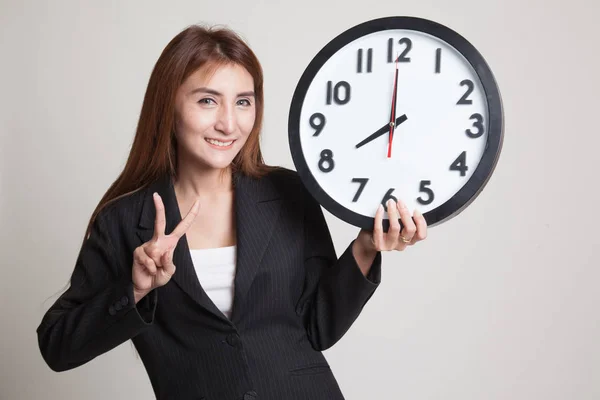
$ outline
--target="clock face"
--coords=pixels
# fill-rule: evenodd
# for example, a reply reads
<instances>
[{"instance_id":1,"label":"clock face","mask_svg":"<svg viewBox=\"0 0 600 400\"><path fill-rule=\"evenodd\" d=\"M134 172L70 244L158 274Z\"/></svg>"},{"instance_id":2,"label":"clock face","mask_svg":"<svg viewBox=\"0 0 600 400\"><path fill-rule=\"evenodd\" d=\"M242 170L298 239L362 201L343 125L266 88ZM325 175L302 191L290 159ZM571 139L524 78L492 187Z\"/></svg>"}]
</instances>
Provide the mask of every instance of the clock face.
<instances>
[{"instance_id":1,"label":"clock face","mask_svg":"<svg viewBox=\"0 0 600 400\"><path fill-rule=\"evenodd\" d=\"M393 17L366 22L347 31L328 44L312 61L298 84L290 112L290 144L295 164L307 188L322 205L335 215L355 225L372 230L376 209L390 198L403 200L412 213L416 209L423 213L429 225L433 226L456 215L470 203L482 189L491 174L500 151L502 135L502 113L500 97L491 72L477 51L464 39L449 29L430 21L406 17Z\"/></svg>"}]
</instances>

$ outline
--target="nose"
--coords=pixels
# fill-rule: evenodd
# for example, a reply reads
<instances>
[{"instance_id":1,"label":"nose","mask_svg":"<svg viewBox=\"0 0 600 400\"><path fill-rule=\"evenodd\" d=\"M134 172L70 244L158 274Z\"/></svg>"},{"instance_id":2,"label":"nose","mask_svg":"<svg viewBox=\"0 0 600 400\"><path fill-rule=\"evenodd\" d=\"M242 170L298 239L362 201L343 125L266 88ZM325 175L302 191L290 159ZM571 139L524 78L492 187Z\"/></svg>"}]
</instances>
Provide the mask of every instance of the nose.
<instances>
[{"instance_id":1,"label":"nose","mask_svg":"<svg viewBox=\"0 0 600 400\"><path fill-rule=\"evenodd\" d=\"M224 105L220 107L217 117L217 120L215 125L215 129L228 135L235 131L236 123L235 112L234 107L228 105Z\"/></svg>"}]
</instances>

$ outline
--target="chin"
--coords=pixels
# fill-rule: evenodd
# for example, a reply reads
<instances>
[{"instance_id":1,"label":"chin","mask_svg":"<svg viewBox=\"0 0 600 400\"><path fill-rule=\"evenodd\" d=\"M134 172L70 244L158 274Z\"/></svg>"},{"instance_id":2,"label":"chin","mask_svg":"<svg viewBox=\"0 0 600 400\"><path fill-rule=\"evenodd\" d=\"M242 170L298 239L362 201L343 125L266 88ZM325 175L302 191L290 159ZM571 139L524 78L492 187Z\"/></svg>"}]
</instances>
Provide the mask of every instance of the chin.
<instances>
[{"instance_id":1,"label":"chin","mask_svg":"<svg viewBox=\"0 0 600 400\"><path fill-rule=\"evenodd\" d=\"M220 156L208 155L210 156L199 157L201 163L212 169L222 169L226 168L231 165L231 164L237 153L232 156L225 157L224 155L219 157Z\"/></svg>"}]
</instances>

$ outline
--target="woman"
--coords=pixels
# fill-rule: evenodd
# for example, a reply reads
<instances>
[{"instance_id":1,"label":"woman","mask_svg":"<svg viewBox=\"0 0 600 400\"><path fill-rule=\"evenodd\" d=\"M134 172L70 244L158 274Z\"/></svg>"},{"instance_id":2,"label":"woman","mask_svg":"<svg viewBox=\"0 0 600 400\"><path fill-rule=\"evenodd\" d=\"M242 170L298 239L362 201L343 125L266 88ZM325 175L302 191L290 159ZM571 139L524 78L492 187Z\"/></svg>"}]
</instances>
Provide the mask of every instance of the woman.
<instances>
[{"instance_id":1,"label":"woman","mask_svg":"<svg viewBox=\"0 0 600 400\"><path fill-rule=\"evenodd\" d=\"M378 209L373 232L362 230L338 259L320 206L306 190L294 171L264 165L259 144L263 113L263 79L260 65L254 54L235 33L225 29L215 30L192 25L176 36L163 51L151 75L132 148L123 172L108 190L93 213L68 288L45 314L37 330L40 349L47 364L55 371L65 371L81 365L131 339L139 353L158 399L344 399L322 351L336 343L350 327L380 283L382 250L402 250L426 237L426 222L417 212L413 220L403 204L388 203L392 227L387 234L382 231L383 208ZM406 227L400 232L398 218ZM180 210L189 210L183 219Z\"/></svg>"}]
</instances>

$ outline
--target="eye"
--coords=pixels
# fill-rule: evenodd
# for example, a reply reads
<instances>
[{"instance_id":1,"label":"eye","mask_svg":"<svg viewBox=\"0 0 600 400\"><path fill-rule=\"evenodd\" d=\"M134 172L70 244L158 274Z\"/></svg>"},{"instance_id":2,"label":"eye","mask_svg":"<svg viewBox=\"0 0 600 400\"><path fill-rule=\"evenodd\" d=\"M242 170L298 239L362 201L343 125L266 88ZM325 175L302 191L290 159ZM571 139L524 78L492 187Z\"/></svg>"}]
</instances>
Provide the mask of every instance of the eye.
<instances>
[{"instance_id":1,"label":"eye","mask_svg":"<svg viewBox=\"0 0 600 400\"><path fill-rule=\"evenodd\" d=\"M247 99L241 99L239 100L238 101L238 105L250 106L251 104L251 102Z\"/></svg>"},{"instance_id":2,"label":"eye","mask_svg":"<svg viewBox=\"0 0 600 400\"><path fill-rule=\"evenodd\" d=\"M211 98L203 98L198 101L198 103L203 104L208 104L215 103L213 99Z\"/></svg>"}]
</instances>

